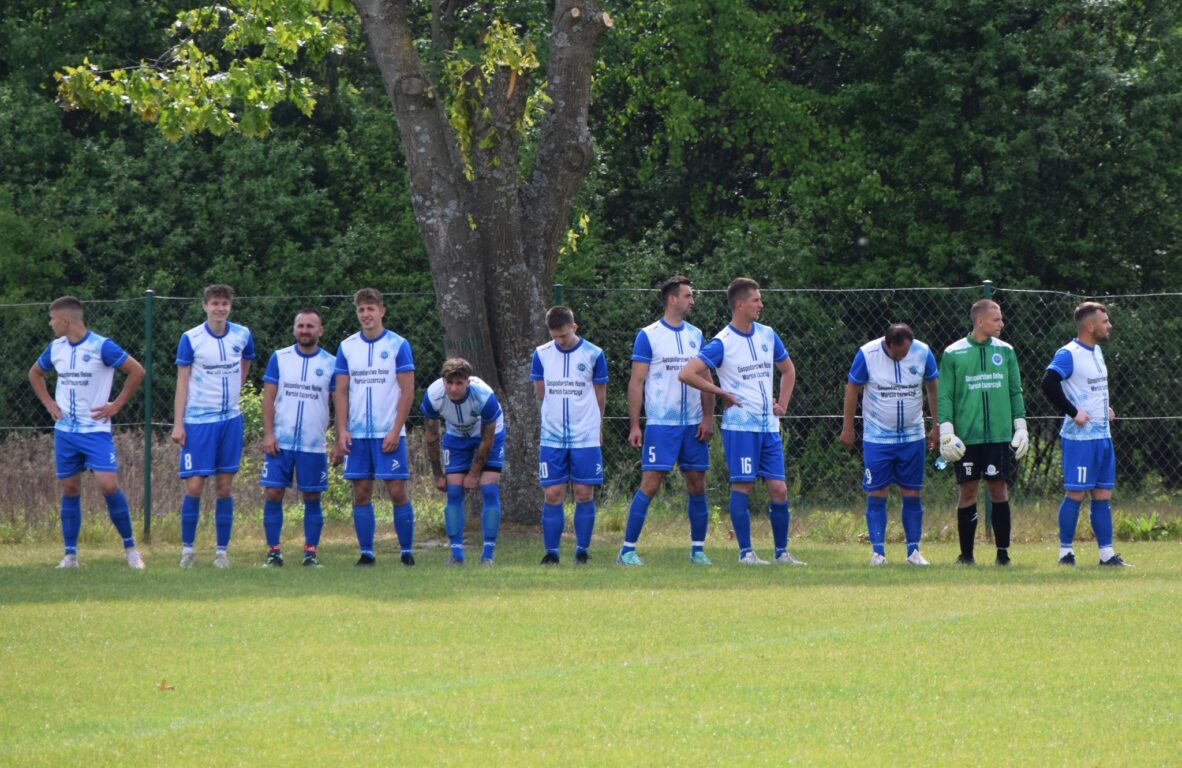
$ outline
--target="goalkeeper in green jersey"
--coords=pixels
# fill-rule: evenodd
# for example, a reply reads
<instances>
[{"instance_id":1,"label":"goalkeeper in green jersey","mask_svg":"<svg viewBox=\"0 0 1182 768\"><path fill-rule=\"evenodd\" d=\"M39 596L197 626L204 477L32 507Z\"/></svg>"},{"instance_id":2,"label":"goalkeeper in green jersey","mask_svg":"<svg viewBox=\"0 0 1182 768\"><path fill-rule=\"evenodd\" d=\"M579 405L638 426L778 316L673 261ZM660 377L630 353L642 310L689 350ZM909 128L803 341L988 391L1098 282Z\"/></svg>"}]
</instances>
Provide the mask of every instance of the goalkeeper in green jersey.
<instances>
[{"instance_id":1,"label":"goalkeeper in green jersey","mask_svg":"<svg viewBox=\"0 0 1182 768\"><path fill-rule=\"evenodd\" d=\"M997 550L996 564L1002 566L1010 564L1008 553L1011 529L1011 514L1008 491L1014 479L1016 459L1024 457L1029 445L1019 370L1013 347L997 338L1005 324L999 304L984 298L971 307L973 328L970 334L946 347L941 361L938 412L943 420L940 425L940 452L945 461L954 462L959 490L957 522L961 551L957 564L974 565L973 549L978 517L977 500L980 478L984 476L993 508L993 526Z\"/></svg>"}]
</instances>

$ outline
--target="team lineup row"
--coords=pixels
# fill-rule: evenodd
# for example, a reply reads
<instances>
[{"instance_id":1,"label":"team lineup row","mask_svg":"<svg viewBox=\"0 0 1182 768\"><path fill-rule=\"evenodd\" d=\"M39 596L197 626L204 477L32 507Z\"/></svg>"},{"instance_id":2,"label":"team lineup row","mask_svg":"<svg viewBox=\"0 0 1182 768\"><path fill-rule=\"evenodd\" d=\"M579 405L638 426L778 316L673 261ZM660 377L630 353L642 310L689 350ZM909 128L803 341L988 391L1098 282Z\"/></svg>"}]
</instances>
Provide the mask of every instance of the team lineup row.
<instances>
[{"instance_id":1,"label":"team lineup row","mask_svg":"<svg viewBox=\"0 0 1182 768\"><path fill-rule=\"evenodd\" d=\"M790 516L779 420L787 411L795 383L795 365L777 331L758 322L764 304L756 281L737 277L727 289L732 321L708 341L688 320L695 302L691 281L675 275L661 285L662 316L636 334L628 385L629 443L641 453L642 480L630 506L618 564L642 566L636 547L648 509L667 472L679 467L686 481L692 564L711 565L704 550L708 519L705 482L716 400L722 401L721 435L730 481L729 511L742 565L769 565L752 548L749 497L759 479L767 487L775 564L804 565L788 551ZM971 306L971 333L945 348L941 360L901 322L857 350L847 378L840 442L855 449L854 419L860 403L867 521L873 567L886 564L887 491L899 487L908 564L928 566L920 550L925 451L938 449L941 462L954 462L958 486L959 565L973 565L979 482L983 477L992 503L997 565L1008 566L1011 512L1008 495L1016 463L1028 449L1024 401L1014 348L998 338L1004 325L1000 305L984 299ZM268 567L283 566L281 535L285 492L295 484L304 500L304 566L319 567L317 552L323 521L320 494L328 488L328 462L340 463L353 489L353 517L362 567L375 564L373 481L385 482L403 565L413 565L414 511L405 486L410 477L405 435L414 393L415 366L409 341L384 326L385 300L375 289L360 289L353 298L360 330L341 342L334 356L319 346L324 324L317 309L299 310L293 323L294 344L271 354L263 376L264 524ZM55 421L55 465L62 492L63 568L76 568L82 471L92 471L132 568L145 568L134 540L127 501L119 489L110 420L139 389L145 370L116 343L87 329L81 301L67 295L49 305L53 340L29 370L30 385ZM215 482L215 566L226 568L233 521L232 480L238 471L244 441L239 395L256 355L250 329L229 321L234 291L219 283L203 290L204 323L183 333L178 344L173 440L180 448L182 569L192 567L201 496L208 476ZM603 350L581 337L571 309L556 305L545 316L551 340L534 350L530 375L541 412L538 477L544 495L541 518L544 566L559 564L568 485L574 496L575 563L587 564L596 515L594 487L603 483L602 428L608 376ZM1060 565L1075 565L1072 541L1086 494L1102 566L1127 566L1112 547L1111 493L1116 481L1106 369L1100 345L1112 329L1105 306L1087 301L1075 310L1077 334L1046 366L1041 390L1064 417L1061 434L1065 495L1060 508ZM453 564L464 564L465 493L479 492L482 500L482 565L492 566L500 521L499 479L504 465L505 420L494 392L462 358L449 358L420 401L435 487L446 495L444 518ZM110 399L115 369L127 375L117 398ZM325 446L331 403L336 419L331 449ZM924 394L933 428L924 433ZM51 398L46 378L56 374L56 392Z\"/></svg>"}]
</instances>

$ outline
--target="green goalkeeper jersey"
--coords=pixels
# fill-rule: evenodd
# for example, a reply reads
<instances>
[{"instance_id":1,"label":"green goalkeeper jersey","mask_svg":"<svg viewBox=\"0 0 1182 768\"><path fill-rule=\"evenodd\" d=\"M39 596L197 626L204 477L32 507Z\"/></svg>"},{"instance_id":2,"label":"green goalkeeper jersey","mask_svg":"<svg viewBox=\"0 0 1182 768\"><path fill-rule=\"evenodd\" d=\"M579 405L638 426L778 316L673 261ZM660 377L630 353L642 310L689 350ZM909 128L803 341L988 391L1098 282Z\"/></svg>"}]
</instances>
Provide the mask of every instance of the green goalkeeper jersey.
<instances>
[{"instance_id":1,"label":"green goalkeeper jersey","mask_svg":"<svg viewBox=\"0 0 1182 768\"><path fill-rule=\"evenodd\" d=\"M1012 345L993 337L982 343L976 342L970 335L955 342L945 349L940 365L938 401L938 417L941 422L952 422L956 435L967 445L989 443L1010 442L1013 436L1013 419L1026 417L1018 365Z\"/></svg>"}]
</instances>

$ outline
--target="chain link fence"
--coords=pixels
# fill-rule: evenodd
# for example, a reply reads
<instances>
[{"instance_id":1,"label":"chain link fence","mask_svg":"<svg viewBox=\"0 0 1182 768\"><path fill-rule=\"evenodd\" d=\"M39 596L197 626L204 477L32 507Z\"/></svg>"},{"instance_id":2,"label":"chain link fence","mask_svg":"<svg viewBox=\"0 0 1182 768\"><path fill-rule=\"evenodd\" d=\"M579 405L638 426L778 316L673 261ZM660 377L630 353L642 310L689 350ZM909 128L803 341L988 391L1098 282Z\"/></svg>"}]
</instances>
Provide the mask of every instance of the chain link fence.
<instances>
[{"instance_id":1,"label":"chain link fence","mask_svg":"<svg viewBox=\"0 0 1182 768\"><path fill-rule=\"evenodd\" d=\"M1056 503L1061 494L1058 435L1059 421L1038 389L1043 369L1057 348L1073 336L1072 309L1086 297L1058 292L994 289L986 286L881 290L765 290L762 321L781 333L799 375L793 401L782 427L791 497L795 511L842 510L861 513L861 454L846 452L838 442L846 372L859 345L882 334L889 322L905 322L937 352L969 331L969 306L989 294L1003 307L1006 325L1002 337L1014 345L1021 365L1032 447L1021 464L1016 493L1020 503ZM1114 330L1105 350L1116 422L1119 491L1123 501L1172 506L1182 485L1182 440L1173 428L1182 416L1173 393L1182 376L1182 294L1094 296L1109 305ZM182 490L176 476L177 452L168 440L173 410L176 344L182 332L205 319L199 299L148 296L129 299L85 302L87 326L113 339L151 369L151 383L115 419L123 487L136 511L150 501L156 519L176 516ZM59 494L52 467L52 421L33 395L25 374L49 341L47 303L0 305L4 355L18 363L0 374L0 455L10 479L0 491L0 526L34 526L55 520ZM657 290L556 287L554 301L572 306L582 335L606 350L610 374L604 449L606 485L599 497L608 504L628 499L639 482L639 453L625 442L629 430L625 392L636 331L660 315ZM270 353L291 343L292 320L300 307L316 307L324 316L323 346L331 351L357 328L350 295L236 297L231 319L253 329L257 356L250 378L257 388ZM418 373L416 402L443 362L443 342L432 294L388 294L386 325L411 340ZM262 503L257 481L259 427L256 395L246 400L247 445L236 492L245 510ZM691 320L709 338L730 320L723 289L699 289ZM409 423L414 493L427 516L439 503L432 494L427 466L419 446L417 406ZM717 433L708 480L712 505L718 505L728 482ZM928 462L928 497L952 499L954 479L950 470L939 472ZM336 476L325 502L348 511L348 485ZM86 493L83 500L89 515L102 510L97 494ZM677 492L662 495L669 505L680 506ZM155 483L144 483L149 467ZM670 489L681 484L671 475Z\"/></svg>"}]
</instances>

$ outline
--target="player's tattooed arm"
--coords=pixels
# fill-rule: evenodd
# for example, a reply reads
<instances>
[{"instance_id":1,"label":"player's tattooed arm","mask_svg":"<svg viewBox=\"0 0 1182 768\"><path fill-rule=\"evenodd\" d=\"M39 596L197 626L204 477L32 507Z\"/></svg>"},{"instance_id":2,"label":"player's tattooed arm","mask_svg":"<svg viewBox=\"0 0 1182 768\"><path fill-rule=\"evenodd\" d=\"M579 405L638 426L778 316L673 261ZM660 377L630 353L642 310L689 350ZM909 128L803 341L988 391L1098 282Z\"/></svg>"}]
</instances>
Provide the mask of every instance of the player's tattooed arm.
<instances>
[{"instance_id":1,"label":"player's tattooed arm","mask_svg":"<svg viewBox=\"0 0 1182 768\"><path fill-rule=\"evenodd\" d=\"M424 419L424 441L428 458L431 465L434 484L439 490L446 490L446 480L444 476L440 458L440 446L439 423L437 419Z\"/></svg>"},{"instance_id":2,"label":"player's tattooed arm","mask_svg":"<svg viewBox=\"0 0 1182 768\"><path fill-rule=\"evenodd\" d=\"M463 482L465 490L472 490L478 487L481 474L491 452L495 437L496 429L496 422L482 425L481 441L475 452L469 472Z\"/></svg>"}]
</instances>

